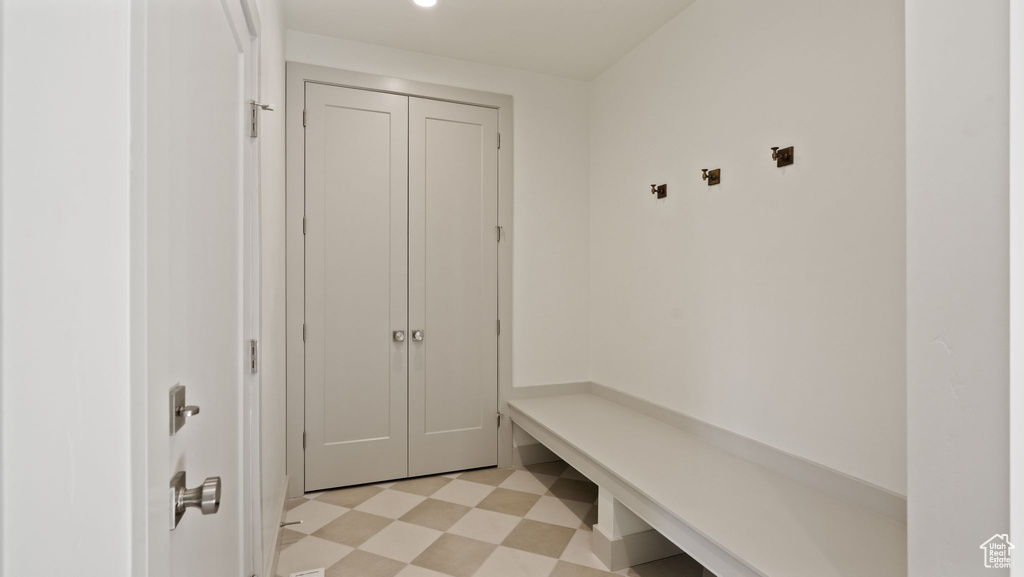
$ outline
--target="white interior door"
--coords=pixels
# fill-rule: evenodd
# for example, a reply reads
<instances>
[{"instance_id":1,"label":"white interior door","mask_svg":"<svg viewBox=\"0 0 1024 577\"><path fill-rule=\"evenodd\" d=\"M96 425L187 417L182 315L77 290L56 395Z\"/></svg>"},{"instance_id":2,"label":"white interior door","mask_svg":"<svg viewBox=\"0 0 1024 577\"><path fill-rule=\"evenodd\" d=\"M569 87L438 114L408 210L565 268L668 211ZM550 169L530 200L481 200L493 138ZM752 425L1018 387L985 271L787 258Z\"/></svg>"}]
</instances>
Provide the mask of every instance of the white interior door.
<instances>
[{"instance_id":1,"label":"white interior door","mask_svg":"<svg viewBox=\"0 0 1024 577\"><path fill-rule=\"evenodd\" d=\"M410 163L410 253L409 257L410 331L422 331L422 340L411 340L409 382L409 475L416 476L497 464L497 283L498 161L497 111L493 109L410 97L409 113Z\"/></svg>"},{"instance_id":2,"label":"white interior door","mask_svg":"<svg viewBox=\"0 0 1024 577\"><path fill-rule=\"evenodd\" d=\"M148 576L215 577L253 575L259 554L249 540L258 515L251 510L253 498L247 458L250 417L245 390L248 385L246 348L258 296L248 291L246 279L253 276L245 254L254 252L245 239L253 237L254 162L247 122L247 102L256 83L253 64L254 14L247 0L156 0L146 3L144 13L145 100L136 103L146 112L137 134L145 139L145 162L133 164L145 169L145 197L133 199L133 210L145 212L144 256L132 256L144 272L145 299L134 306L145 326L143 343L147 386L147 473L150 503L145 526ZM208 476L221 478L220 506L216 514L202 514L198 508L188 508L175 528L170 482L175 473L185 472L187 488L198 488ZM176 434L170 435L171 407L169 391L175 384L186 387L186 404L201 408Z\"/></svg>"},{"instance_id":3,"label":"white interior door","mask_svg":"<svg viewBox=\"0 0 1024 577\"><path fill-rule=\"evenodd\" d=\"M306 83L305 174L305 424L306 430L305 489L309 491L407 476L407 340L395 340L394 331L407 332L407 307L408 99L404 96Z\"/></svg>"}]
</instances>

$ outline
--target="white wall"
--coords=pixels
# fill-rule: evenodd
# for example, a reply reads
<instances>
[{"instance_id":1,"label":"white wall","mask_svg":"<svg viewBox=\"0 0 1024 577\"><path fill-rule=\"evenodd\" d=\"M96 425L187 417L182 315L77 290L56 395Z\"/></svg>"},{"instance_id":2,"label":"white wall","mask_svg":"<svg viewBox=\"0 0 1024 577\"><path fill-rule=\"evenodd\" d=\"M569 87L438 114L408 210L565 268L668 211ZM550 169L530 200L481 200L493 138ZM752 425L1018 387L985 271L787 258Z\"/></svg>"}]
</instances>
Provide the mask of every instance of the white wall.
<instances>
[{"instance_id":1,"label":"white wall","mask_svg":"<svg viewBox=\"0 0 1024 577\"><path fill-rule=\"evenodd\" d=\"M287 60L412 80L513 95L514 100L515 144L514 175L514 332L513 384L519 386L588 380L589 337L587 333L589 304L588 187L588 138L587 83L297 32L288 31L286 47Z\"/></svg>"},{"instance_id":2,"label":"white wall","mask_svg":"<svg viewBox=\"0 0 1024 577\"><path fill-rule=\"evenodd\" d=\"M903 2L866 0L860 2L699 0L594 81L591 96L591 379L649 400L900 493L906 490L904 210L904 61ZM770 159L770 146L796 146L796 164L779 170ZM700 178L700 169L722 168L722 184L710 189ZM657 201L649 192L649 183L669 183L668 199Z\"/></svg>"},{"instance_id":3,"label":"white wall","mask_svg":"<svg viewBox=\"0 0 1024 577\"><path fill-rule=\"evenodd\" d=\"M980 545L993 535L1009 530L1009 298L1009 125L1010 98L1009 0L908 0L906 4L907 44L907 310L908 440L908 554L911 577L958 577L962 575L1008 575L1008 571L983 569Z\"/></svg>"},{"instance_id":4,"label":"white wall","mask_svg":"<svg viewBox=\"0 0 1024 577\"><path fill-rule=\"evenodd\" d=\"M39 575L129 576L131 556L129 409L129 70L130 1L3 0L2 119L2 199L2 309L0 313L2 417L3 560L0 573L10 576Z\"/></svg>"},{"instance_id":5,"label":"white wall","mask_svg":"<svg viewBox=\"0 0 1024 577\"><path fill-rule=\"evenodd\" d=\"M286 416L285 359L285 137L285 80L283 10L281 0L259 0L261 23L261 102L274 104L274 112L261 112L260 141L261 305L260 348L261 426L260 437L261 497L264 570L273 556L285 492L285 420Z\"/></svg>"}]
</instances>

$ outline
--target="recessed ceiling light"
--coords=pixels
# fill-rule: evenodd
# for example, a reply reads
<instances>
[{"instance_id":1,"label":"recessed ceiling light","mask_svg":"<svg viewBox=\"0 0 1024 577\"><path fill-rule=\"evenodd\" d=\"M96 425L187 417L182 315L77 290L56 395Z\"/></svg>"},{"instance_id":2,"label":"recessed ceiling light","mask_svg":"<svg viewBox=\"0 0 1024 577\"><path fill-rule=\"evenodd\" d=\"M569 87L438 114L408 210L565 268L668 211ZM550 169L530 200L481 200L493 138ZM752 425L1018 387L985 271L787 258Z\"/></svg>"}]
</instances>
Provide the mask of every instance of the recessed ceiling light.
<instances>
[{"instance_id":1,"label":"recessed ceiling light","mask_svg":"<svg viewBox=\"0 0 1024 577\"><path fill-rule=\"evenodd\" d=\"M414 0L415 4L422 7L432 7L437 4L437 0Z\"/></svg>"}]
</instances>

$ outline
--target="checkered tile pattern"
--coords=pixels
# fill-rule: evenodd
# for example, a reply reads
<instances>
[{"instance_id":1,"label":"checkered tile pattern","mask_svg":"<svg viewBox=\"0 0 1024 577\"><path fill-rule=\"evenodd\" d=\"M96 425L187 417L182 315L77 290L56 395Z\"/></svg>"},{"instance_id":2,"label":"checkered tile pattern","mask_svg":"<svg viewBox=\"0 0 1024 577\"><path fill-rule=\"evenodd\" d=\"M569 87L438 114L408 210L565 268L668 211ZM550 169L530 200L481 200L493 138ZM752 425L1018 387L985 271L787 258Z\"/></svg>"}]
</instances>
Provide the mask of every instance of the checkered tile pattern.
<instances>
[{"instance_id":1,"label":"checkered tile pattern","mask_svg":"<svg viewBox=\"0 0 1024 577\"><path fill-rule=\"evenodd\" d=\"M591 553L591 530L597 519L597 486L562 461L527 466L521 469L486 469L308 494L288 501L286 520L303 522L281 529L278 575L282 577L307 569L325 568L327 577L612 577L619 575L637 577L701 577L701 566L683 555L612 573Z\"/></svg>"}]
</instances>

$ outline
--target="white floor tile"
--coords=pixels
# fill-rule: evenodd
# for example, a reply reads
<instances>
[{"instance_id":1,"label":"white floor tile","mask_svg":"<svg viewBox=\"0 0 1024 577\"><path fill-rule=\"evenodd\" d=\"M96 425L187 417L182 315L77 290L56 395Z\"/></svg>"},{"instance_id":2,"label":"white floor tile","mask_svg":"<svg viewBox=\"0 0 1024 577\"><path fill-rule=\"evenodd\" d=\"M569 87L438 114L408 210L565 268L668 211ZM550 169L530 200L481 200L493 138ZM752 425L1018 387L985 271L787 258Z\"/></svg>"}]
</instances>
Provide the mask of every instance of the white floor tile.
<instances>
[{"instance_id":1,"label":"white floor tile","mask_svg":"<svg viewBox=\"0 0 1024 577\"><path fill-rule=\"evenodd\" d=\"M449 533L490 543L499 544L508 536L521 520L519 517L481 509L472 509L448 530Z\"/></svg>"},{"instance_id":2,"label":"white floor tile","mask_svg":"<svg viewBox=\"0 0 1024 577\"><path fill-rule=\"evenodd\" d=\"M302 521L302 523L289 526L289 529L306 534L310 534L347 512L349 509L320 501L309 500L287 512L285 518L286 522Z\"/></svg>"},{"instance_id":3,"label":"white floor tile","mask_svg":"<svg viewBox=\"0 0 1024 577\"><path fill-rule=\"evenodd\" d=\"M421 553L443 534L439 531L399 521L396 521L375 535L362 545L359 549L406 563L410 563Z\"/></svg>"},{"instance_id":4,"label":"white floor tile","mask_svg":"<svg viewBox=\"0 0 1024 577\"><path fill-rule=\"evenodd\" d=\"M471 507L475 507L478 504L496 488L492 486L455 479L434 493L431 498L459 504Z\"/></svg>"},{"instance_id":5,"label":"white floor tile","mask_svg":"<svg viewBox=\"0 0 1024 577\"><path fill-rule=\"evenodd\" d=\"M541 474L535 474L525 470L517 470L503 482L499 486L506 489L514 490L541 495L545 494L558 478L553 476Z\"/></svg>"},{"instance_id":6,"label":"white floor tile","mask_svg":"<svg viewBox=\"0 0 1024 577\"><path fill-rule=\"evenodd\" d=\"M593 505L574 501L563 501L554 497L544 496L537 502L525 516L527 519L549 523L575 529L579 528L590 509Z\"/></svg>"},{"instance_id":7,"label":"white floor tile","mask_svg":"<svg viewBox=\"0 0 1024 577\"><path fill-rule=\"evenodd\" d=\"M386 490L372 497L356 507L356 510L394 519L398 519L427 498L425 497L399 491Z\"/></svg>"},{"instance_id":8,"label":"white floor tile","mask_svg":"<svg viewBox=\"0 0 1024 577\"><path fill-rule=\"evenodd\" d=\"M571 540L561 555L560 559L564 561L597 569L608 572L608 568L596 557L592 551L592 532L585 530L578 530Z\"/></svg>"},{"instance_id":9,"label":"white floor tile","mask_svg":"<svg viewBox=\"0 0 1024 577\"><path fill-rule=\"evenodd\" d=\"M287 548L280 552L277 571L279 575L289 575L295 572L332 566L354 549L350 547L314 537L305 537Z\"/></svg>"},{"instance_id":10,"label":"white floor tile","mask_svg":"<svg viewBox=\"0 0 1024 577\"><path fill-rule=\"evenodd\" d=\"M506 547L498 547L474 575L474 577L548 577L558 561L552 558Z\"/></svg>"},{"instance_id":11,"label":"white floor tile","mask_svg":"<svg viewBox=\"0 0 1024 577\"><path fill-rule=\"evenodd\" d=\"M412 565L408 565L398 573L395 577L451 577L442 573L441 573L417 566Z\"/></svg>"}]
</instances>

